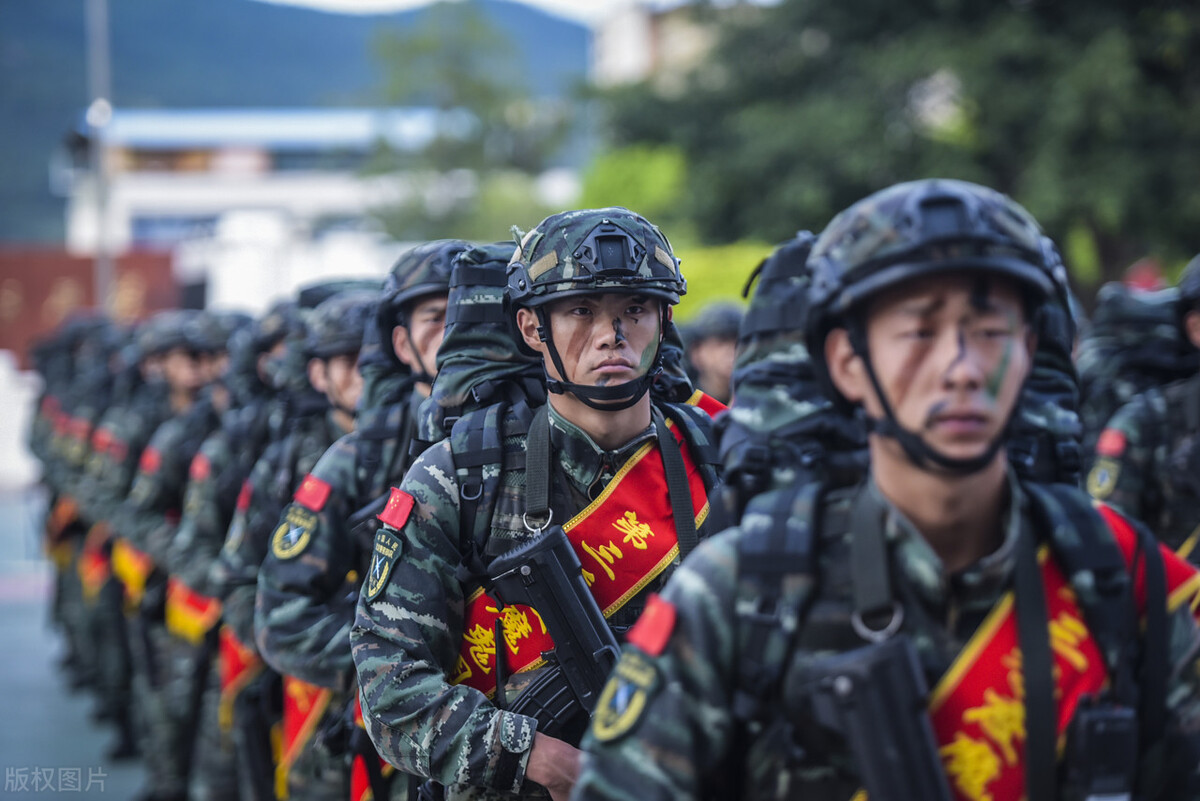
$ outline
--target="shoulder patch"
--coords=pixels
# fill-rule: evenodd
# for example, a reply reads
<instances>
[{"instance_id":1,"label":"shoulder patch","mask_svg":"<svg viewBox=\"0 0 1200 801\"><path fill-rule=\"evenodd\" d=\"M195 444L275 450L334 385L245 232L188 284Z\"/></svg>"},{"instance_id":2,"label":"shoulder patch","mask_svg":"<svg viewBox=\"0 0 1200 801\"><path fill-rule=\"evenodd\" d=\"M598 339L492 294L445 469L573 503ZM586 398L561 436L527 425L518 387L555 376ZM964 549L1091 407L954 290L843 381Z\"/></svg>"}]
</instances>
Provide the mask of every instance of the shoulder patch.
<instances>
[{"instance_id":1,"label":"shoulder patch","mask_svg":"<svg viewBox=\"0 0 1200 801\"><path fill-rule=\"evenodd\" d=\"M383 511L377 516L379 520L397 530L402 529L410 516L415 500L412 495L393 486L387 503Z\"/></svg>"},{"instance_id":2,"label":"shoulder patch","mask_svg":"<svg viewBox=\"0 0 1200 801\"><path fill-rule=\"evenodd\" d=\"M1111 458L1106 457L1098 460L1089 473L1086 482L1086 488L1089 495L1098 500L1104 500L1111 494L1116 485L1120 470L1119 462Z\"/></svg>"},{"instance_id":3,"label":"shoulder patch","mask_svg":"<svg viewBox=\"0 0 1200 801\"><path fill-rule=\"evenodd\" d=\"M636 651L625 651L615 667L598 701L592 717L591 733L598 741L605 742L614 741L634 730L646 711L648 702L657 688L657 670L648 657Z\"/></svg>"},{"instance_id":4,"label":"shoulder patch","mask_svg":"<svg viewBox=\"0 0 1200 801\"><path fill-rule=\"evenodd\" d=\"M1111 428L1106 428L1099 437L1096 447L1096 451L1100 456L1118 457L1123 454L1127 443L1125 433L1119 429Z\"/></svg>"},{"instance_id":5,"label":"shoulder patch","mask_svg":"<svg viewBox=\"0 0 1200 801\"><path fill-rule=\"evenodd\" d=\"M309 473L303 480L294 494L294 501L299 504L314 512L320 512L328 500L332 491L331 485Z\"/></svg>"},{"instance_id":6,"label":"shoulder patch","mask_svg":"<svg viewBox=\"0 0 1200 801\"><path fill-rule=\"evenodd\" d=\"M399 555L402 549L402 540L391 532L387 530L380 530L376 535L371 563L364 581L363 590L367 602L372 602L380 595L386 586L395 560Z\"/></svg>"},{"instance_id":7,"label":"shoulder patch","mask_svg":"<svg viewBox=\"0 0 1200 801\"><path fill-rule=\"evenodd\" d=\"M635 624L629 631L626 639L627 643L634 645L652 657L660 656L666 645L674 628L676 617L676 607L656 594L650 594L644 610Z\"/></svg>"},{"instance_id":8,"label":"shoulder patch","mask_svg":"<svg viewBox=\"0 0 1200 801\"><path fill-rule=\"evenodd\" d=\"M156 448L152 447L146 447L140 456L138 468L140 472L151 474L157 472L161 465L161 456Z\"/></svg>"},{"instance_id":9,"label":"shoulder patch","mask_svg":"<svg viewBox=\"0 0 1200 801\"><path fill-rule=\"evenodd\" d=\"M316 514L294 503L287 507L282 520L272 536L271 545L274 556L282 561L297 557L307 548L317 521Z\"/></svg>"},{"instance_id":10,"label":"shoulder patch","mask_svg":"<svg viewBox=\"0 0 1200 801\"><path fill-rule=\"evenodd\" d=\"M189 479L193 481L203 481L207 479L211 473L211 463L207 456L202 453L198 453L193 459L189 467Z\"/></svg>"}]
</instances>

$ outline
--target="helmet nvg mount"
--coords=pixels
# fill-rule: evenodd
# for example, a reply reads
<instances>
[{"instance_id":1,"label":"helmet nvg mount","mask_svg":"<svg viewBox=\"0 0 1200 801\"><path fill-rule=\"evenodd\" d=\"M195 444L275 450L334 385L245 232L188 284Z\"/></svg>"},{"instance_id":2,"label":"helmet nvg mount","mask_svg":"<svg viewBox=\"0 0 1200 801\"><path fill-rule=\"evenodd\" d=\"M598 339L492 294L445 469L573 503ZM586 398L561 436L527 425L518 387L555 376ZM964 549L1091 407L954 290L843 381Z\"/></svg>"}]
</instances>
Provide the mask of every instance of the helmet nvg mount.
<instances>
[{"instance_id":1,"label":"helmet nvg mount","mask_svg":"<svg viewBox=\"0 0 1200 801\"><path fill-rule=\"evenodd\" d=\"M880 385L867 348L864 321L859 313L864 302L891 288L923 276L949 272L996 276L1013 281L1023 290L1030 308L1040 308L1048 302L1067 303L1067 274L1055 246L1026 210L999 192L962 180L930 179L898 184L868 196L837 215L815 242L807 264L811 278L806 338L817 376L831 396L844 402L831 384L823 344L831 328L845 327L883 408L883 419L867 421L875 433L895 438L917 466L934 465L962 475L979 471L990 463L1006 438L1007 426L982 455L968 459L951 458L931 448L918 433L901 427Z\"/></svg>"},{"instance_id":2,"label":"helmet nvg mount","mask_svg":"<svg viewBox=\"0 0 1200 801\"><path fill-rule=\"evenodd\" d=\"M643 397L661 369L661 332L665 330L668 306L678 303L687 286L669 242L657 227L638 214L620 207L562 212L548 217L522 238L509 266L505 299L510 319L514 321L518 307L530 308L538 317L538 332L561 379L547 378L547 390L555 394L570 393L591 408L614 411L631 407ZM652 364L644 375L623 384L602 387L582 385L568 381L560 354L552 339L546 304L563 298L596 293L643 294L660 300L660 337Z\"/></svg>"}]
</instances>

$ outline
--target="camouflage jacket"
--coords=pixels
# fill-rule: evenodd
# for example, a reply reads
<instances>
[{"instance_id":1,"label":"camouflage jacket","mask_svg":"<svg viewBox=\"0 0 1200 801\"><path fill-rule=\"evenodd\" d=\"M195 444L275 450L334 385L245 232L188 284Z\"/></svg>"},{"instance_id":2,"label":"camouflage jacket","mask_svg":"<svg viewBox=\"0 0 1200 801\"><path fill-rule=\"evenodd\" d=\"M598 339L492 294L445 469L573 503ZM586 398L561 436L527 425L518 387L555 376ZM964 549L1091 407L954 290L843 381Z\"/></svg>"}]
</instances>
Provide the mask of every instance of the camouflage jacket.
<instances>
[{"instance_id":1,"label":"camouflage jacket","mask_svg":"<svg viewBox=\"0 0 1200 801\"><path fill-rule=\"evenodd\" d=\"M850 799L861 786L855 765L841 738L832 738L813 720L802 687L815 660L866 645L851 626L850 507L865 503L880 509L894 592L905 610L901 631L911 636L932 688L1012 586L1019 536L1033 526L1027 492L1011 477L1011 501L1003 523L1004 541L995 552L951 576L922 536L868 483L861 495L856 488L831 492L817 511L809 495L786 490L756 498L739 526L704 542L674 575L662 596L670 612L632 637L641 647L628 644L596 709L573 799L633 800L726 797L748 799ZM813 572L787 574L782 590L789 610L804 610L802 618L779 619L780 627L796 626L793 635L776 637L757 657L777 666L780 685L766 698L755 698L767 716L757 737L733 708L743 675L751 675L747 644L755 600L771 593L762 576L740 569L739 537L770 531L779 514L786 514L789 537L811 529L814 518L825 521L814 538ZM1167 617L1173 684L1168 692L1182 720L1192 719L1200 709L1200 679L1194 665L1200 636L1185 597ZM989 756L973 763L984 774L967 775L946 769L951 785L963 782L956 797L987 798L988 765L1000 766L1008 742L983 741ZM739 778L726 793L712 791L733 776ZM1066 526L1048 536L1071 536ZM1184 797L1167 791L1152 798ZM962 790L978 780L972 793Z\"/></svg>"},{"instance_id":2,"label":"camouflage jacket","mask_svg":"<svg viewBox=\"0 0 1200 801\"><path fill-rule=\"evenodd\" d=\"M268 424L269 404L263 400L231 409L223 415L222 426L206 438L191 463L180 526L168 549L168 569L195 591L208 596L216 595L209 581L209 573L225 541L240 490L261 453Z\"/></svg>"},{"instance_id":3,"label":"camouflage jacket","mask_svg":"<svg viewBox=\"0 0 1200 801\"><path fill-rule=\"evenodd\" d=\"M258 572L283 509L288 503L300 480L313 468L320 457L342 432L333 421L330 413L302 417L292 421L289 435L267 447L262 456L255 464L241 490L236 508L220 553L209 570L210 586L223 603L223 618L243 644L252 646L254 642L254 606Z\"/></svg>"},{"instance_id":4,"label":"camouflage jacket","mask_svg":"<svg viewBox=\"0 0 1200 801\"><path fill-rule=\"evenodd\" d=\"M451 684L463 639L465 600L475 585L462 583L455 573L465 558L464 540L473 537L460 523L460 492L449 439L422 453L400 486L416 502L400 530L385 525L376 538L377 553L382 541L399 543L381 582L364 584L351 637L366 726L381 756L404 772L445 785L447 800L545 797L543 789L523 782L536 727L535 719L496 708L482 692L465 685ZM553 451L551 506L556 521L568 520L589 503L637 449L655 437L652 426L615 452L602 450L584 432L551 412L550 439ZM504 468L486 552L491 558L533 538L521 520L524 507L524 469ZM660 588L671 568L650 582L609 620L616 627L633 622L649 593ZM524 443L506 436L505 449L523 451Z\"/></svg>"},{"instance_id":5,"label":"camouflage jacket","mask_svg":"<svg viewBox=\"0 0 1200 801\"><path fill-rule=\"evenodd\" d=\"M78 495L84 516L90 521L105 521L113 525L116 534L123 534L116 517L131 489L143 449L161 423L171 415L164 385L149 383L141 386L128 401L111 406L101 417L92 433L92 446Z\"/></svg>"},{"instance_id":6,"label":"camouflage jacket","mask_svg":"<svg viewBox=\"0 0 1200 801\"><path fill-rule=\"evenodd\" d=\"M1147 391L1124 406L1111 418L1096 443L1093 463L1087 476L1087 490L1094 498L1104 501L1145 522L1163 543L1194 562L1200 558L1195 540L1200 538L1200 374L1190 379Z\"/></svg>"},{"instance_id":7,"label":"camouflage jacket","mask_svg":"<svg viewBox=\"0 0 1200 801\"><path fill-rule=\"evenodd\" d=\"M142 452L130 493L115 518L121 534L135 546L149 555L157 565L166 571L169 545L179 525L191 461L206 436L218 422L209 398L196 400L186 411L167 420L157 428Z\"/></svg>"},{"instance_id":8,"label":"camouflage jacket","mask_svg":"<svg viewBox=\"0 0 1200 801\"><path fill-rule=\"evenodd\" d=\"M326 688L345 689L353 682L353 668L349 640L361 578L368 568L377 520L371 513L352 531L350 519L401 481L410 463L406 450L413 433L417 404L423 398L410 390L408 399L360 413L355 431L343 436L324 453L284 510L258 574L255 625L258 647L265 660L280 672ZM296 540L287 538L293 528L289 520L299 524Z\"/></svg>"}]
</instances>

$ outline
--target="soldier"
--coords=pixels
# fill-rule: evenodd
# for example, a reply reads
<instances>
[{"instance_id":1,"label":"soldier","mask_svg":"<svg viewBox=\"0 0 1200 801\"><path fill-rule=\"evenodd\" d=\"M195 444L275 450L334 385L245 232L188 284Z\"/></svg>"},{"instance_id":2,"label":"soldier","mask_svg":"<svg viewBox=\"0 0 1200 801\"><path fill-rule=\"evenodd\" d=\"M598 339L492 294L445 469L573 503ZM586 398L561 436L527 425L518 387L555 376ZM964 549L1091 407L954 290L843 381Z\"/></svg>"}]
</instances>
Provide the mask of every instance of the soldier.
<instances>
[{"instance_id":1,"label":"soldier","mask_svg":"<svg viewBox=\"0 0 1200 801\"><path fill-rule=\"evenodd\" d=\"M295 515L279 519L303 478L335 440L355 428L355 408L363 385L357 362L366 322L373 313L379 285L372 291L361 289L337 292L308 313L299 350L290 356L293 374L285 437L270 445L255 465L245 485L221 553L209 576L222 602L223 618L242 647L254 649L253 611L258 569L270 548L278 554L305 547L312 533L308 519ZM292 798L324 798L341 786L340 775L316 775L322 764L296 760L300 754L313 755L305 746L325 708L327 697L318 687L293 679L284 681L283 740L274 778L276 795ZM246 766L247 773L262 773L263 765ZM239 743L234 746L240 752L247 751Z\"/></svg>"},{"instance_id":2,"label":"soldier","mask_svg":"<svg viewBox=\"0 0 1200 801\"><path fill-rule=\"evenodd\" d=\"M374 531L368 524L366 537L352 529L351 520L365 517L359 512L400 482L410 463L409 453L418 405L429 393L436 371L436 355L443 336L451 263L468 246L460 240L440 240L415 247L401 256L388 277L374 320L367 324L374 334L360 359L364 383L355 429L337 440L319 460L281 516L280 526L301 518L312 521L302 542L286 547L277 539L259 567L255 616L256 641L263 659L279 672L321 688L330 694L326 715L306 747L312 749L322 734L351 720L357 696L349 639L358 587L368 567ZM347 759L331 747L312 753L323 774L345 778ZM373 522L374 514L367 514L364 522Z\"/></svg>"},{"instance_id":3,"label":"soldier","mask_svg":"<svg viewBox=\"0 0 1200 801\"><path fill-rule=\"evenodd\" d=\"M272 393L265 380L265 362L282 349L284 336L295 320L295 302L287 301L277 303L263 318L229 338L230 367L221 380L230 397L230 405L221 415L221 426L206 438L191 463L180 525L168 548L168 563L178 607L187 614L181 617L201 623L190 628L193 635L204 637L196 652L188 704L200 703L188 796L195 801L237 797L239 784L231 738L233 692L222 698L222 677L234 673L236 651L230 655L230 671L222 671L216 643L232 650L235 646L215 627L221 607L207 575L224 541L241 485L267 444ZM224 686L237 686L232 678ZM252 671L246 664L244 676Z\"/></svg>"},{"instance_id":4,"label":"soldier","mask_svg":"<svg viewBox=\"0 0 1200 801\"><path fill-rule=\"evenodd\" d=\"M481 588L493 561L526 543L560 541L567 530L591 588L591 607L619 632L636 618L648 593L660 585L702 529L715 473L711 466L709 417L694 406L653 403L648 393L658 371L666 323L686 285L667 240L651 223L626 209L610 208L553 214L523 238L508 269L507 300L520 342L542 358L550 401L530 418L479 416L480 424L425 451L389 498L351 637L366 726L380 754L398 769L443 785L446 799L567 796L576 770L578 732L570 731L571 709L537 720L535 688L559 674L538 659L553 643L535 616L516 607L501 609ZM481 467L482 486L472 482L472 465ZM495 642L506 644L497 661Z\"/></svg>"},{"instance_id":5,"label":"soldier","mask_svg":"<svg viewBox=\"0 0 1200 801\"><path fill-rule=\"evenodd\" d=\"M697 386L708 395L725 404L730 403L732 392L732 376L736 357L739 329L743 315L741 307L731 302L717 302L707 305L685 328L686 359L695 373Z\"/></svg>"},{"instance_id":6,"label":"soldier","mask_svg":"<svg viewBox=\"0 0 1200 801\"><path fill-rule=\"evenodd\" d=\"M1161 541L1184 558L1200 565L1200 422L1200 371L1191 377L1162 387L1152 387L1118 410L1105 427L1096 443L1093 463L1087 476L1088 493L1145 522ZM1200 349L1200 257L1195 258L1186 267L1179 282L1178 321L1188 349Z\"/></svg>"},{"instance_id":7,"label":"soldier","mask_svg":"<svg viewBox=\"0 0 1200 801\"><path fill-rule=\"evenodd\" d=\"M960 181L926 180L892 186L850 207L831 222L812 248L807 342L817 374L836 403L861 407L869 427L869 475L861 485L827 491L818 483L799 484L754 498L740 526L702 543L637 622L594 714L575 799L847 799L864 790L872 800L969 798L1195 798L1200 687L1195 661L1200 635L1188 605L1196 596L1196 573L1107 507L1093 508L1084 493L1068 485L1025 482L1006 461L1004 434L1032 365L1035 317L1066 285L1061 261L1028 213L998 192ZM1147 634L1132 640L1142 612Z\"/></svg>"}]
</instances>

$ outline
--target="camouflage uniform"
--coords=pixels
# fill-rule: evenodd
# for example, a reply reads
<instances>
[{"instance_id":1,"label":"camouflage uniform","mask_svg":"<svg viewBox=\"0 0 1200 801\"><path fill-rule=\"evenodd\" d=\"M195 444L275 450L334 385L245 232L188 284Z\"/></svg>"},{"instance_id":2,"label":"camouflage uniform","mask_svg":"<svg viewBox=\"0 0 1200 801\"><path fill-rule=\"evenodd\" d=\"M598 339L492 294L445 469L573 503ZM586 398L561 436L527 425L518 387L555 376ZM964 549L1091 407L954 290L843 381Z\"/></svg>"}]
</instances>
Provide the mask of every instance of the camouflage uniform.
<instances>
[{"instance_id":1,"label":"camouflage uniform","mask_svg":"<svg viewBox=\"0 0 1200 801\"><path fill-rule=\"evenodd\" d=\"M1087 539L1071 509L1093 514L1086 498L1065 486L1053 492L1019 478L1009 466L999 548L952 575L920 531L889 502L870 478L858 487L825 488L802 482L755 497L739 526L703 543L670 580L661 601L639 621L597 707L574 799L794 798L847 799L862 787L864 773L843 737L820 724L814 695L830 685L826 658L859 650L897 633L880 626L865 634L858 591L878 561L863 558L863 542L879 542L894 625L915 647L917 672L933 687L967 648L982 674L1010 683L1006 691L1022 700L1028 685L1019 665L967 642L996 635L984 621L1002 616L1020 564L1037 566L1033 533L1050 546L1052 564L1072 552L1078 565ZM998 274L1020 283L1044 306L1066 282L1055 253L1026 212L992 191L954 181L920 181L893 187L863 200L833 220L813 249L807 345L818 377L832 400L849 405L833 388L823 359L825 335L834 324L861 331L865 323L852 315L873 293L922 275L955 270ZM1194 570L1164 553L1173 594L1164 626L1171 711L1185 733L1154 742L1140 754L1139 798L1197 797L1188 780L1199 744L1192 719L1200 708L1200 680L1195 668L1200 635L1189 607L1195 593ZM1019 727L991 740L960 733L976 750L972 775L952 760L962 740L928 755L940 759L959 797L991 797L989 786L1004 765L1024 768L1025 717L1018 707ZM963 475L979 469L982 459L952 459L912 440L901 443L910 461ZM1095 609L1099 580L1095 573L1060 564L1082 608ZM1107 667L1131 651L1123 634L1104 638L1100 656ZM1095 512L1096 539L1109 553L1118 525ZM923 208L943 211L927 229L923 228ZM1052 732L1041 756L1056 757ZM872 372L864 345L854 344L855 351ZM1002 438L993 443L988 465L997 459ZM1127 542L1137 542L1132 528L1121 524ZM1049 664L1040 688L1051 692Z\"/></svg>"},{"instance_id":2,"label":"camouflage uniform","mask_svg":"<svg viewBox=\"0 0 1200 801\"><path fill-rule=\"evenodd\" d=\"M389 276L375 321L368 323L359 362L365 381L354 431L342 436L324 453L306 480L319 494L298 491L278 523L298 515L315 516L306 542L296 550L269 550L259 568L255 620L257 644L266 661L282 673L334 691L328 708L340 727L351 718L356 694L349 638L360 583L368 568L374 537L374 514L368 514L355 526L351 518L363 518L361 511L399 482L410 464L409 447L415 432L417 407L423 398L415 389L415 378L398 361L392 347L392 328L404 323L402 313L407 305L448 291L451 262L467 245L457 240L444 240L421 245L402 255ZM346 755L330 752L331 770L347 765ZM400 797L407 797L407 786L397 788Z\"/></svg>"},{"instance_id":3,"label":"camouflage uniform","mask_svg":"<svg viewBox=\"0 0 1200 801\"><path fill-rule=\"evenodd\" d=\"M498 486L484 537L474 529L474 515L464 515L464 474L454 456L470 450L460 425L453 426L451 437L423 452L392 497L414 500L405 521L385 513L368 582L364 583L351 639L367 729L380 754L399 769L445 786L446 799L490 799L544 797L544 790L525 782L526 766L538 724L532 717L496 707L480 690L452 682L463 641L466 600L478 581L479 560L490 560L538 536L522 521L526 510L525 436L516 432L519 403L511 406L493 434L503 442L493 464L482 467ZM649 223L622 208L554 215L525 237L509 268L508 301L511 315L519 304L536 308L546 326L541 303L570 294L604 292L644 293L662 298L663 317L684 286L666 240ZM550 506L554 521L566 521L590 505L634 452L656 439L653 425L617 449L605 450L549 406ZM620 632L635 619L649 594L662 585L672 566L642 585L608 621ZM609 265L591 234L608 231L618 240L630 262ZM694 446L707 447L712 432L705 415L687 412L687 435ZM547 380L551 392L569 392L584 403L605 399L595 388ZM608 393L613 398L640 397L648 390L655 370ZM533 673L518 673L507 685L509 699L518 697ZM704 486L711 487L715 476L709 472ZM600 263L614 268L597 275Z\"/></svg>"}]
</instances>

